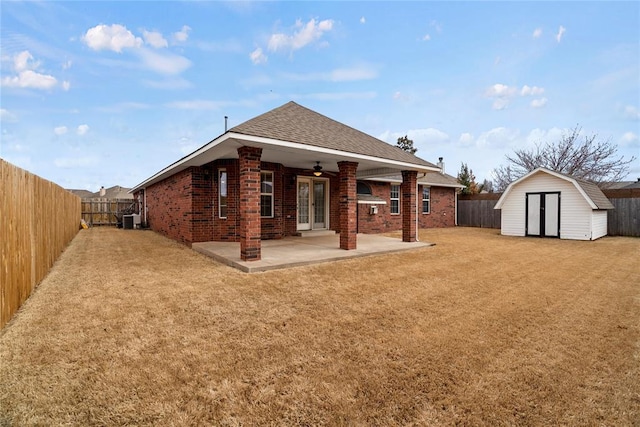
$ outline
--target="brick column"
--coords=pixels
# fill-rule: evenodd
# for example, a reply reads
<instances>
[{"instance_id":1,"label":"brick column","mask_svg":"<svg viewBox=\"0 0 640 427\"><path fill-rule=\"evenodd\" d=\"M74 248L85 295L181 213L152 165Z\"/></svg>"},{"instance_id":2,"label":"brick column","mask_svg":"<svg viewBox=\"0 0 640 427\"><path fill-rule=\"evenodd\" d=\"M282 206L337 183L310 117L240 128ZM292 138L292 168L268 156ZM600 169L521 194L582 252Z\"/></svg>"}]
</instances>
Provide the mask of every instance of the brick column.
<instances>
[{"instance_id":1,"label":"brick column","mask_svg":"<svg viewBox=\"0 0 640 427\"><path fill-rule=\"evenodd\" d=\"M413 242L417 241L417 229L416 218L417 208L416 204L417 198L417 172L413 171L402 171L401 197L402 209L402 238L404 242Z\"/></svg>"},{"instance_id":2,"label":"brick column","mask_svg":"<svg viewBox=\"0 0 640 427\"><path fill-rule=\"evenodd\" d=\"M358 162L338 162L339 172L339 207L340 229L340 249L351 250L356 249L357 245L357 193L356 173Z\"/></svg>"},{"instance_id":3,"label":"brick column","mask_svg":"<svg viewBox=\"0 0 640 427\"><path fill-rule=\"evenodd\" d=\"M260 162L262 149L244 146L238 148L239 160L239 227L241 260L246 261L256 261L261 259L261 227L260 204Z\"/></svg>"}]
</instances>

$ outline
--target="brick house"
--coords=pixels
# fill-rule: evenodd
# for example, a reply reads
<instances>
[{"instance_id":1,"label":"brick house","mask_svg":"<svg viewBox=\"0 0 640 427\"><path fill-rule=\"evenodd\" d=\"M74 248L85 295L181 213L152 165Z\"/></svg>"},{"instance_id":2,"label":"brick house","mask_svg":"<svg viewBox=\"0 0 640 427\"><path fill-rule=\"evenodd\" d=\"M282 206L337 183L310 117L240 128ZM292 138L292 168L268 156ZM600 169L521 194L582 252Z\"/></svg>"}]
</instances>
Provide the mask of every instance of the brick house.
<instances>
[{"instance_id":1,"label":"brick house","mask_svg":"<svg viewBox=\"0 0 640 427\"><path fill-rule=\"evenodd\" d=\"M340 234L340 249L356 249L358 233L377 233L402 229L403 241L416 241L418 227L446 227L455 225L456 193L461 186L437 166L384 142L297 104L290 102L232 128L202 147L158 172L131 190L137 200L143 223L158 232L185 244L206 241L240 242L241 260L260 260L262 239L276 239L316 230L332 230Z\"/></svg>"}]
</instances>

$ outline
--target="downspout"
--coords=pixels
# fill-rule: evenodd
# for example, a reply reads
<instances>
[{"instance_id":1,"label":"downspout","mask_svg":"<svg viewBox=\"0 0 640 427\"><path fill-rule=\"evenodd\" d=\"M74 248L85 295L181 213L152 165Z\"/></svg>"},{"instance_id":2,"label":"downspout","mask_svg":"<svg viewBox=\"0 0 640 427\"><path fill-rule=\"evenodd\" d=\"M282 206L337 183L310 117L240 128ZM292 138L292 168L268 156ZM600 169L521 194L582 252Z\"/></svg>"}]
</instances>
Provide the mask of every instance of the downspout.
<instances>
[{"instance_id":1,"label":"downspout","mask_svg":"<svg viewBox=\"0 0 640 427\"><path fill-rule=\"evenodd\" d=\"M144 188L143 191L143 203L144 207L143 211L144 217L144 221L145 227L148 227L147 220L147 209L148 211L147 204L147 195L146 188Z\"/></svg>"},{"instance_id":2,"label":"downspout","mask_svg":"<svg viewBox=\"0 0 640 427\"><path fill-rule=\"evenodd\" d=\"M455 189L454 192L454 206L455 222L455 226L458 226L458 189Z\"/></svg>"}]
</instances>

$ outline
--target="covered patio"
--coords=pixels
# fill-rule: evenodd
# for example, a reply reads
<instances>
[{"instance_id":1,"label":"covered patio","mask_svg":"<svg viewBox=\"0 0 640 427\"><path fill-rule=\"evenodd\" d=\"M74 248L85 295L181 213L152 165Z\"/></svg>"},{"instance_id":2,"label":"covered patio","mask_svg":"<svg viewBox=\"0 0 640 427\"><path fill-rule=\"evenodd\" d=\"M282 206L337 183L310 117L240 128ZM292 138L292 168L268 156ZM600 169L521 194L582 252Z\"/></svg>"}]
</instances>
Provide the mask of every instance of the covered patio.
<instances>
[{"instance_id":1,"label":"covered patio","mask_svg":"<svg viewBox=\"0 0 640 427\"><path fill-rule=\"evenodd\" d=\"M433 243L416 241L412 242L405 242L400 238L367 234L358 234L358 244L357 249L346 251L339 248L339 233L319 233L318 234L301 237L297 236L286 237L282 239L262 241L262 256L260 260L245 261L240 258L240 242L201 242L192 244L192 249L212 258L217 261L245 272L250 273L294 267L347 259L412 250L433 246Z\"/></svg>"}]
</instances>

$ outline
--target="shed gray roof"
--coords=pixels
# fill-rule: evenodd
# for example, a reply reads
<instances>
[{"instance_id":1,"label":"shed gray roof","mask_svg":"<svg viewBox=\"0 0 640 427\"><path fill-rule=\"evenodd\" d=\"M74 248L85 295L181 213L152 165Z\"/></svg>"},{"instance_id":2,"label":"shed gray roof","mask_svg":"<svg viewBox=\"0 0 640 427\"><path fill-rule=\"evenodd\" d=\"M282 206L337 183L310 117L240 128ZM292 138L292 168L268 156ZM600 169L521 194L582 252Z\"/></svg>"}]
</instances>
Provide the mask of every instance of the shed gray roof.
<instances>
[{"instance_id":1,"label":"shed gray roof","mask_svg":"<svg viewBox=\"0 0 640 427\"><path fill-rule=\"evenodd\" d=\"M430 167L436 167L435 165L392 145L302 106L291 101L283 105L258 116L230 129L229 132L291 142L306 145L387 159Z\"/></svg>"},{"instance_id":2,"label":"shed gray roof","mask_svg":"<svg viewBox=\"0 0 640 427\"><path fill-rule=\"evenodd\" d=\"M540 173L546 173L564 180L571 182L583 195L592 206L595 209L614 209L614 207L597 185L591 182L580 179L558 172L541 167L540 167L523 176L510 184L500 198L496 204L495 209L501 209L504 201L511 190L513 186L535 174Z\"/></svg>"},{"instance_id":3,"label":"shed gray roof","mask_svg":"<svg viewBox=\"0 0 640 427\"><path fill-rule=\"evenodd\" d=\"M598 186L594 183L587 181L581 179L573 178L577 183L594 203L599 209L614 209L614 207ZM570 178L570 176L564 175Z\"/></svg>"}]
</instances>

